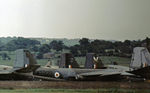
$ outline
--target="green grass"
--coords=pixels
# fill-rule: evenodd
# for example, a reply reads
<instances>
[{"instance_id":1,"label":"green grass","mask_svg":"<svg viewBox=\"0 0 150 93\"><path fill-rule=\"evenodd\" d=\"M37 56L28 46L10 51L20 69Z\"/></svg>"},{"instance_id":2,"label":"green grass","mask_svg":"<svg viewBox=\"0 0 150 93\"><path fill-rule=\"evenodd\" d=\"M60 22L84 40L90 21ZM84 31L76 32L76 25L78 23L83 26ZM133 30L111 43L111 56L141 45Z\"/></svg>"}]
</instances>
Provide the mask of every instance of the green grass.
<instances>
[{"instance_id":1,"label":"green grass","mask_svg":"<svg viewBox=\"0 0 150 93\"><path fill-rule=\"evenodd\" d=\"M43 66L45 66L48 62L49 60L48 59L37 59L37 63ZM56 66L57 64L57 60L60 60L57 58L53 59L50 60L51 62L52 60L52 65Z\"/></svg>"},{"instance_id":2,"label":"green grass","mask_svg":"<svg viewBox=\"0 0 150 93\"><path fill-rule=\"evenodd\" d=\"M7 53L8 55L11 59L12 60L3 60L1 56L0 57L0 65L5 65L12 66L14 64L15 58L15 52L2 51L0 53Z\"/></svg>"},{"instance_id":3,"label":"green grass","mask_svg":"<svg viewBox=\"0 0 150 93\"><path fill-rule=\"evenodd\" d=\"M140 89L133 89L135 90L131 89L11 89L13 90L5 89L0 89L0 93L11 93L9 92L14 93L149 93L150 91L150 90L146 89L148 90Z\"/></svg>"},{"instance_id":4,"label":"green grass","mask_svg":"<svg viewBox=\"0 0 150 93\"><path fill-rule=\"evenodd\" d=\"M111 63L112 62L116 62L120 65L127 66L129 66L131 59L129 58L118 57L110 56L102 56L101 59L103 63L107 65Z\"/></svg>"},{"instance_id":5,"label":"green grass","mask_svg":"<svg viewBox=\"0 0 150 93\"><path fill-rule=\"evenodd\" d=\"M129 58L116 57L112 56L102 56L100 57L102 61L105 65L110 65L112 61L113 62L117 62L119 65L128 66L129 66L130 62L131 59ZM76 57L76 61L83 67L86 59L85 57Z\"/></svg>"}]
</instances>

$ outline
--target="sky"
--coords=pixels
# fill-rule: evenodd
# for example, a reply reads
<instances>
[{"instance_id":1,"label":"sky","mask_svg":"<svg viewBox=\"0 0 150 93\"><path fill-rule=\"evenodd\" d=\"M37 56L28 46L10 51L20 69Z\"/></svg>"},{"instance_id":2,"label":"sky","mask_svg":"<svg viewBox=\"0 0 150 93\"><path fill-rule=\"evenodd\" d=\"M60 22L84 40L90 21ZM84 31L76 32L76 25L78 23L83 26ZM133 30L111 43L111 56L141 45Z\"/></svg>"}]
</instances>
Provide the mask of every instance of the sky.
<instances>
[{"instance_id":1,"label":"sky","mask_svg":"<svg viewBox=\"0 0 150 93\"><path fill-rule=\"evenodd\" d=\"M33 37L57 38L82 38L84 37L94 39L117 40L127 40L125 39L132 40L145 39L146 37L150 37L150 0L0 0L0 37L14 36Z\"/></svg>"}]
</instances>

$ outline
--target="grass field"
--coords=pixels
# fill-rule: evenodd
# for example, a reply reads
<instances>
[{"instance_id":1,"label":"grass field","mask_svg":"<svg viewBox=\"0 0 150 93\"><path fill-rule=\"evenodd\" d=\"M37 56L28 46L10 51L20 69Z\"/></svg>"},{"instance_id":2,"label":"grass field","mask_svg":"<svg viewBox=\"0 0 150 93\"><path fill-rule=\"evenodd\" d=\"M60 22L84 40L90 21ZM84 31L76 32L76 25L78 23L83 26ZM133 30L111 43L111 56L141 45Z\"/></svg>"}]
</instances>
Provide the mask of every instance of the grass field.
<instances>
[{"instance_id":1,"label":"grass field","mask_svg":"<svg viewBox=\"0 0 150 93\"><path fill-rule=\"evenodd\" d=\"M144 90L142 89L143 90L138 89L134 90L130 89L11 89L13 90L7 89L0 89L0 93L150 93L150 90Z\"/></svg>"},{"instance_id":2,"label":"grass field","mask_svg":"<svg viewBox=\"0 0 150 93\"><path fill-rule=\"evenodd\" d=\"M114 61L118 63L120 65L129 66L130 60L130 58L115 57L113 56L102 56L101 58L102 62L106 65L111 64L111 62L115 62ZM10 60L2 60L1 55L0 58L0 65L5 65L12 66L15 60L15 52L1 51L0 53L3 53L4 52L8 54L8 56L12 59ZM75 58L78 63L82 66L84 66L85 60L86 60L85 57L77 57ZM39 64L43 66L47 64L48 60L49 59L42 59L38 60L40 59L37 60L38 64ZM57 61L60 59L56 58L53 58L55 59L51 59L51 60L53 64L53 65L57 65Z\"/></svg>"},{"instance_id":3,"label":"grass field","mask_svg":"<svg viewBox=\"0 0 150 93\"><path fill-rule=\"evenodd\" d=\"M129 66L130 60L132 59L128 58L117 57L111 56L102 56L100 57L102 61L105 65L108 65L112 63L110 62L116 62L120 65L127 66ZM76 61L81 65L84 65L86 58L84 57L76 57Z\"/></svg>"}]
</instances>

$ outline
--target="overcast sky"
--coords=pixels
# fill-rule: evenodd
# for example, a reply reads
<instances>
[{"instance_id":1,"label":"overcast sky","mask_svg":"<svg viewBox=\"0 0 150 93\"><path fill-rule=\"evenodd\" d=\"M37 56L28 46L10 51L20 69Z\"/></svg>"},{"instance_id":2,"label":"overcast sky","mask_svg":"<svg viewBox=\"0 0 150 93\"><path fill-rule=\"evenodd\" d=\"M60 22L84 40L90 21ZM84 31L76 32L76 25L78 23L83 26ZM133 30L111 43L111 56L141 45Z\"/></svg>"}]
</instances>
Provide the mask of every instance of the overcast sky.
<instances>
[{"instance_id":1,"label":"overcast sky","mask_svg":"<svg viewBox=\"0 0 150 93\"><path fill-rule=\"evenodd\" d=\"M132 40L143 39L150 35L150 0L0 0L0 37L14 36L35 37L59 38L80 38L85 37L95 39L118 40L123 40L128 39Z\"/></svg>"}]
</instances>

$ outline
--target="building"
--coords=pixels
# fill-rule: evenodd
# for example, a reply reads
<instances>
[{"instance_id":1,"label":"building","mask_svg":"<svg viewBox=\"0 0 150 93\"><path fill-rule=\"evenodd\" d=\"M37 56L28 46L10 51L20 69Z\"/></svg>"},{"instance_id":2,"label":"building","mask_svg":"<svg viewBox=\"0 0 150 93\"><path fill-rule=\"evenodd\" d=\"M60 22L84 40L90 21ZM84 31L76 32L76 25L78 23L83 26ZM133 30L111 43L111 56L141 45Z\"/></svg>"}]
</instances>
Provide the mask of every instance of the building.
<instances>
[{"instance_id":1,"label":"building","mask_svg":"<svg viewBox=\"0 0 150 93\"><path fill-rule=\"evenodd\" d=\"M43 56L44 59L49 59L55 57L55 54L53 53L47 53L43 54Z\"/></svg>"}]
</instances>

